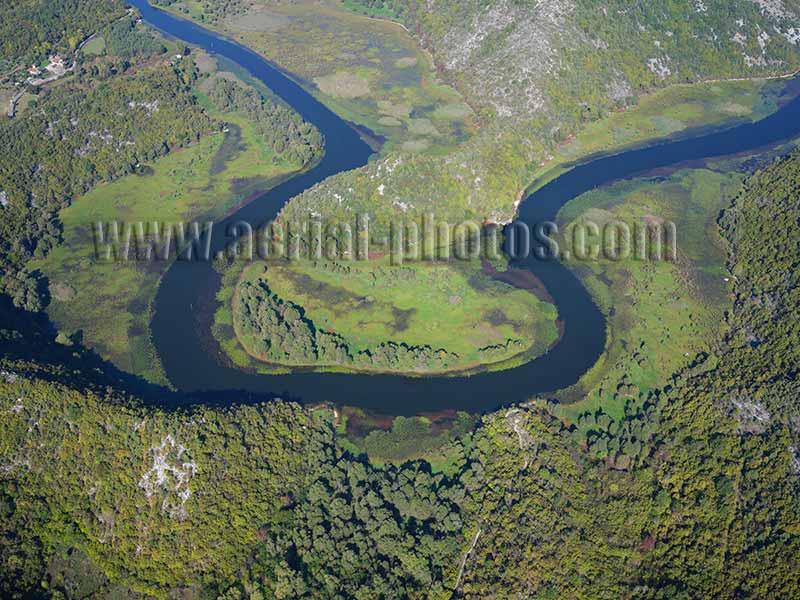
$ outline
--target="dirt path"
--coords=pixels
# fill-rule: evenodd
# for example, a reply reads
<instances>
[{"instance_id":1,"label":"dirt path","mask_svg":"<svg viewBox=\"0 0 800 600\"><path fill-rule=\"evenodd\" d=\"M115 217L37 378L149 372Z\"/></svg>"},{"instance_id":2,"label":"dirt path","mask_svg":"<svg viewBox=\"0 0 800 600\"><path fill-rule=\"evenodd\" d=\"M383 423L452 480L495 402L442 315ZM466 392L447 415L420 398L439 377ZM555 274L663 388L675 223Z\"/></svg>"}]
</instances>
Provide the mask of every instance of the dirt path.
<instances>
[{"instance_id":1,"label":"dirt path","mask_svg":"<svg viewBox=\"0 0 800 600\"><path fill-rule=\"evenodd\" d=\"M469 549L462 558L455 586L454 587L454 592L456 592L459 588L467 560L474 550L477 544L479 538L482 532L482 528L479 528L476 533L474 537L471 545Z\"/></svg>"},{"instance_id":2,"label":"dirt path","mask_svg":"<svg viewBox=\"0 0 800 600\"><path fill-rule=\"evenodd\" d=\"M9 118L14 118L16 110L16 106L18 102L25 93L24 90L17 93L10 101L8 110L7 114Z\"/></svg>"}]
</instances>

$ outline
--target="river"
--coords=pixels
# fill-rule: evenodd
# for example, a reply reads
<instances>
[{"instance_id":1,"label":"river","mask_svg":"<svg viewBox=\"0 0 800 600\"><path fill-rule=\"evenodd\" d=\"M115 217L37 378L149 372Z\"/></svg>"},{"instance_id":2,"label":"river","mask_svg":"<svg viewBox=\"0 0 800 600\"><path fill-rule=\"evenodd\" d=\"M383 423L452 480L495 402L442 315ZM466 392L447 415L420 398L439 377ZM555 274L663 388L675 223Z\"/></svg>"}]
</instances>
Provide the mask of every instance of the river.
<instances>
[{"instance_id":1,"label":"river","mask_svg":"<svg viewBox=\"0 0 800 600\"><path fill-rule=\"evenodd\" d=\"M283 375L255 375L222 364L208 341L208 317L220 280L209 262L176 261L162 279L155 302L151 326L153 341L169 379L188 402L226 403L281 398L308 403L331 402L399 416L449 409L483 412L573 385L599 360L606 343L606 320L580 281L558 261L542 261L531 258L511 262L514 268L531 270L547 288L557 307L564 331L558 344L545 354L513 369L462 376L412 378L398 375L342 374L299 372ZM223 236L229 225L243 220L257 225L272 220L286 201L335 173L364 166L372 152L355 130L275 66L246 47L152 7L144 0L131 0L147 22L171 36L234 61L266 85L325 135L326 154L316 166L291 178L215 224L211 250L215 253L231 241ZM531 225L554 220L559 209L570 200L598 186L680 162L733 154L767 146L800 134L800 99L794 99L774 114L756 123L740 125L726 130L598 158L577 166L542 187L521 203L518 220Z\"/></svg>"}]
</instances>

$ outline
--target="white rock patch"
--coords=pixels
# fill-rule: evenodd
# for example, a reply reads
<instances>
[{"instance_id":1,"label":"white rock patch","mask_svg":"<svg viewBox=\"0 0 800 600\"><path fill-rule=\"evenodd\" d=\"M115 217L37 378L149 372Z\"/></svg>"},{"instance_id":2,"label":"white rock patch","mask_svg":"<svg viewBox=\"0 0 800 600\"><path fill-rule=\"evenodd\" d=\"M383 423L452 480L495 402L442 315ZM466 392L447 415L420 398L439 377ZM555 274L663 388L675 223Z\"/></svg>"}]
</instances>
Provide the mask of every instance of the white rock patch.
<instances>
[{"instance_id":1,"label":"white rock patch","mask_svg":"<svg viewBox=\"0 0 800 600\"><path fill-rule=\"evenodd\" d=\"M138 102L132 101L128 102L128 106L132 109L135 109L140 107L145 109L149 115L151 115L159 110L159 104L158 100L155 100L151 102Z\"/></svg>"},{"instance_id":2,"label":"white rock patch","mask_svg":"<svg viewBox=\"0 0 800 600\"><path fill-rule=\"evenodd\" d=\"M792 27L786 31L783 35L791 44L796 45L800 42L800 29Z\"/></svg>"},{"instance_id":3,"label":"white rock patch","mask_svg":"<svg viewBox=\"0 0 800 600\"><path fill-rule=\"evenodd\" d=\"M25 409L23 399L24 398L20 397L16 399L15 403L12 407L8 409L8 412L12 414L18 414Z\"/></svg>"},{"instance_id":4,"label":"white rock patch","mask_svg":"<svg viewBox=\"0 0 800 600\"><path fill-rule=\"evenodd\" d=\"M732 406L736 409L735 417L739 423L739 431L743 433L761 433L766 430L771 421L771 415L765 406L758 401L745 397L735 397L731 399Z\"/></svg>"},{"instance_id":5,"label":"white rock patch","mask_svg":"<svg viewBox=\"0 0 800 600\"><path fill-rule=\"evenodd\" d=\"M18 378L18 375L12 371L0 370L0 378L2 378L5 383L11 384L16 382Z\"/></svg>"},{"instance_id":6,"label":"white rock patch","mask_svg":"<svg viewBox=\"0 0 800 600\"><path fill-rule=\"evenodd\" d=\"M162 505L162 510L181 520L187 517L185 504L192 494L188 484L198 471L197 464L193 460L187 461L183 460L186 449L175 441L172 435L166 435L159 446L152 447L153 460L152 467L141 477L139 485L145 492L146 498L150 499L157 493L163 491L165 495Z\"/></svg>"},{"instance_id":7,"label":"white rock patch","mask_svg":"<svg viewBox=\"0 0 800 600\"><path fill-rule=\"evenodd\" d=\"M800 450L795 446L790 446L788 449L791 455L790 468L795 475L800 475Z\"/></svg>"},{"instance_id":8,"label":"white rock patch","mask_svg":"<svg viewBox=\"0 0 800 600\"><path fill-rule=\"evenodd\" d=\"M787 18L792 16L790 12L786 9L782 0L750 0L758 5L762 14L776 20Z\"/></svg>"},{"instance_id":9,"label":"white rock patch","mask_svg":"<svg viewBox=\"0 0 800 600\"><path fill-rule=\"evenodd\" d=\"M668 65L669 57L660 57L658 58L652 58L648 60L647 66L652 72L662 79L665 79L672 74L671 70Z\"/></svg>"}]
</instances>

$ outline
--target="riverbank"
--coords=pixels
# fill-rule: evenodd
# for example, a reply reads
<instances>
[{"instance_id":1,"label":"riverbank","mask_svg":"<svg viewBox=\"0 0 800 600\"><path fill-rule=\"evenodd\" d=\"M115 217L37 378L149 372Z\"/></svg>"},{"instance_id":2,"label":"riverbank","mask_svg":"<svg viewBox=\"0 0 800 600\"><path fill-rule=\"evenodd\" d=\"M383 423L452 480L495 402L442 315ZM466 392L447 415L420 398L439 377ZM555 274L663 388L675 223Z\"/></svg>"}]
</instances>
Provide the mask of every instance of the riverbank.
<instances>
[{"instance_id":1,"label":"riverbank","mask_svg":"<svg viewBox=\"0 0 800 600\"><path fill-rule=\"evenodd\" d=\"M123 237L125 224L142 223L147 231L152 223L204 222L219 218L262 194L297 170L296 166L282 159L260 139L251 120L239 114L219 112L206 98L201 104L208 115L229 125L227 132L209 133L193 144L138 168L138 172L98 186L60 212L64 242L42 259L34 261L33 266L47 276L52 291L47 313L64 336L76 336L119 368L154 383L169 384L148 331L154 302L161 277L170 266L166 261L105 261L97 256L93 233L96 222L121 224Z\"/></svg>"},{"instance_id":2,"label":"riverbank","mask_svg":"<svg viewBox=\"0 0 800 600\"><path fill-rule=\"evenodd\" d=\"M595 363L605 348L605 320L579 281L561 263L525 261L511 266L532 270L555 299L565 326L561 342L544 356L502 373L480 373L470 377L407 378L393 375L356 375L301 373L268 377L239 372L219 364L201 349L189 307L201 282L213 282L208 264L169 270L161 284L152 326L156 343L170 377L180 389L201 391L244 389L248 395L273 393L311 403L329 401L373 408L397 414L413 414L425 410L452 407L478 411L516 402L574 384ZM717 134L609 156L576 168L539 189L533 197L520 205L520 218L529 224L553 219L563 204L591 188L645 170L696 157L724 154L780 140L799 127L800 102L793 101L772 117ZM160 13L145 12L145 18L157 19L157 24L194 43L213 45L215 50L242 64L316 123L328 140L335 140L340 146L315 169L296 178L265 195L261 201L247 206L230 219L265 220L273 216L286 200L328 176L366 160L369 150L343 122L300 88L251 52ZM363 154L347 148L360 143ZM229 403L235 397L227 390L223 394ZM211 247L223 248L223 240L216 240Z\"/></svg>"},{"instance_id":3,"label":"riverbank","mask_svg":"<svg viewBox=\"0 0 800 600\"><path fill-rule=\"evenodd\" d=\"M195 0L185 0L162 7L166 12L194 22L244 45L271 61L342 118L374 133L386 142L378 152L382 157L395 152L442 154L453 150L478 130L478 120L466 100L437 73L432 55L417 44L410 32L396 22L354 14L333 2L306 0L252 7L242 14L220 14ZM314 39L313 49L307 42Z\"/></svg>"}]
</instances>

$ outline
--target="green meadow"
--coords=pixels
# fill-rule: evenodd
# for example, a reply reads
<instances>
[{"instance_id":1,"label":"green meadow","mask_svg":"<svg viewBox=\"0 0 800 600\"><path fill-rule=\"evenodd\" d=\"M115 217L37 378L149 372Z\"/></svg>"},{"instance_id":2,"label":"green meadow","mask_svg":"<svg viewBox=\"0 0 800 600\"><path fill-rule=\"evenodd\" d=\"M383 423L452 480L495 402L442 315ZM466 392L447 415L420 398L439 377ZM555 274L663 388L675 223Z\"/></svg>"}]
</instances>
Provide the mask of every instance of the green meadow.
<instances>
[{"instance_id":1,"label":"green meadow","mask_svg":"<svg viewBox=\"0 0 800 600\"><path fill-rule=\"evenodd\" d=\"M462 264L408 263L401 266L391 266L387 259L342 264L311 260L261 262L250 265L238 276L235 266L223 276L224 283L218 295L220 306L215 319L214 333L224 351L235 364L265 370L253 357L258 358L247 339L233 328L236 299L235 287L245 282L265 281L276 297L302 307L306 319L313 322L316 329L339 334L353 353L372 349L386 342L443 349L459 356L451 371L471 370L484 365L506 366L522 354L526 360L542 353L557 339L556 308L529 292L492 279L483 273L479 264L471 262ZM331 367L335 365L318 364L307 366Z\"/></svg>"},{"instance_id":2,"label":"green meadow","mask_svg":"<svg viewBox=\"0 0 800 600\"><path fill-rule=\"evenodd\" d=\"M120 368L155 382L166 382L149 335L151 308L160 277L168 265L163 262L106 262L95 257L93 224L100 221L172 223L216 218L255 192L269 188L273 181L297 167L275 159L274 153L255 136L248 121L236 115L216 115L230 124L227 132L204 137L196 144L173 153L141 169L142 173L126 176L108 184L98 186L61 212L64 243L34 265L49 278L52 300L47 311L59 330L70 336L77 337ZM223 167L217 175L214 166Z\"/></svg>"},{"instance_id":3,"label":"green meadow","mask_svg":"<svg viewBox=\"0 0 800 600\"><path fill-rule=\"evenodd\" d=\"M106 50L106 44L105 39L101 36L96 36L88 41L82 48L83 52L91 56L99 56L104 54Z\"/></svg>"},{"instance_id":4,"label":"green meadow","mask_svg":"<svg viewBox=\"0 0 800 600\"><path fill-rule=\"evenodd\" d=\"M727 253L717 222L720 211L727 207L738 193L747 174L754 167L748 156L707 162L703 168L684 169L659 175L624 181L587 193L567 204L558 215L561 228L569 232L571 226L589 220L601 226L612 220L624 222L632 228L637 223L671 222L675 224L677 260L638 260L632 257L619 260L571 261L572 266L608 318L606 351L596 366L586 374L576 386L561 393L562 404L556 410L575 421L583 413L601 411L615 419L623 418L626 404L635 403L647 391L664 387L673 373L702 356L712 356L722 343L726 325L725 316L731 305L730 291L733 284L726 265ZM774 152L761 157L759 164L768 164Z\"/></svg>"}]
</instances>

